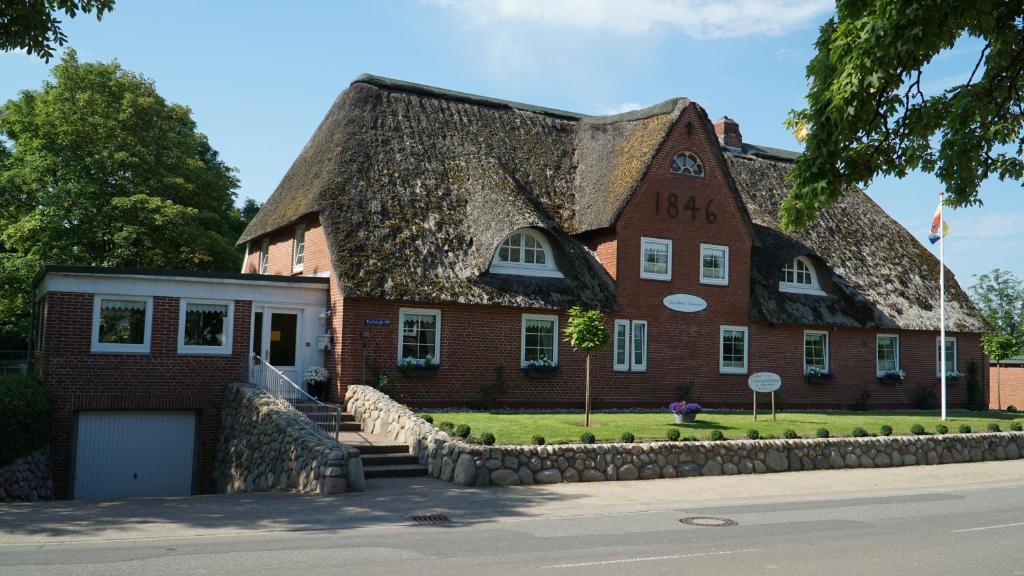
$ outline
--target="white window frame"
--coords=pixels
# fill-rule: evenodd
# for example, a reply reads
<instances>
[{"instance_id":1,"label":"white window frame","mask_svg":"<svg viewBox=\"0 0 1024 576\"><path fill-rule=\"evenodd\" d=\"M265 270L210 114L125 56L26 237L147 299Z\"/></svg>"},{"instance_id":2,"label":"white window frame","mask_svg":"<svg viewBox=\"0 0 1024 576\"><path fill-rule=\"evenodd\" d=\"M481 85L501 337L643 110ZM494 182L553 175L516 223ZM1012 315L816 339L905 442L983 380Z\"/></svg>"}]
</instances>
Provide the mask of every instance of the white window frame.
<instances>
[{"instance_id":1,"label":"white window frame","mask_svg":"<svg viewBox=\"0 0 1024 576\"><path fill-rule=\"evenodd\" d=\"M269 265L269 253L270 243L269 238L264 238L261 243L259 258L257 265L257 270L258 274L265 275L268 273Z\"/></svg>"},{"instance_id":2,"label":"white window frame","mask_svg":"<svg viewBox=\"0 0 1024 576\"><path fill-rule=\"evenodd\" d=\"M520 367L525 368L536 363L526 361L525 357L526 343L526 331L527 321L532 320L553 321L554 326L553 339L552 362L556 367L558 363L559 334L558 329L558 315L523 314L521 320Z\"/></svg>"},{"instance_id":3,"label":"white window frame","mask_svg":"<svg viewBox=\"0 0 1024 576\"><path fill-rule=\"evenodd\" d=\"M643 372L647 370L648 356L648 322L645 320L633 320L630 327L629 342L629 360L630 370L636 372ZM642 347L643 363L636 363L636 352L635 343L636 327L639 325L644 325Z\"/></svg>"},{"instance_id":4,"label":"white window frame","mask_svg":"<svg viewBox=\"0 0 1024 576\"><path fill-rule=\"evenodd\" d=\"M641 237L640 279L646 279L664 281L670 281L672 277L672 265L673 255L672 240L649 237ZM648 244L663 244L667 246L667 271L663 274L645 271L645 255Z\"/></svg>"},{"instance_id":5,"label":"white window frame","mask_svg":"<svg viewBox=\"0 0 1024 576\"><path fill-rule=\"evenodd\" d=\"M827 294L821 289L817 273L817 269L810 259L805 256L799 256L786 263L801 261L809 270L811 281L811 285L787 282L780 280L779 285L779 291L784 292L801 294L818 295L822 296Z\"/></svg>"},{"instance_id":6,"label":"white window frame","mask_svg":"<svg viewBox=\"0 0 1024 576\"><path fill-rule=\"evenodd\" d=\"M229 300L213 300L180 298L177 345L178 355L232 355L234 306L234 302ZM227 305L227 313L224 328L224 345L218 346L185 345L185 339L186 313L188 304Z\"/></svg>"},{"instance_id":7,"label":"white window frame","mask_svg":"<svg viewBox=\"0 0 1024 576\"><path fill-rule=\"evenodd\" d=\"M941 379L944 367L941 364L941 350L940 346L941 336L936 336L936 377ZM945 341L953 343L952 360L953 370L958 372L958 348L957 337L951 336L947 336ZM947 353L947 361L949 361L949 356Z\"/></svg>"},{"instance_id":8,"label":"white window frame","mask_svg":"<svg viewBox=\"0 0 1024 576\"><path fill-rule=\"evenodd\" d=\"M442 317L441 310L437 309L413 308L399 308L399 320L397 330L397 361L399 365L403 362L402 349L402 332L404 325L404 317L408 314L432 314L436 316L435 329L435 344L434 365L441 366L441 350L442 346L441 337L441 325Z\"/></svg>"},{"instance_id":9,"label":"white window frame","mask_svg":"<svg viewBox=\"0 0 1024 576\"><path fill-rule=\"evenodd\" d=\"M512 232L501 240L494 252L489 269L491 273L499 274L559 278L564 278L563 274L559 271L555 262L553 250L550 243L543 233L530 228L521 228ZM545 263L541 264L521 262L503 262L499 260L501 246L515 234L519 234L532 237L541 247L545 255Z\"/></svg>"},{"instance_id":10,"label":"white window frame","mask_svg":"<svg viewBox=\"0 0 1024 576\"><path fill-rule=\"evenodd\" d=\"M744 326L720 325L719 350L719 370L721 374L747 374L749 363L750 346L749 333L748 327ZM744 344L743 367L728 367L724 365L724 335L727 330L730 331L738 331L744 333Z\"/></svg>"},{"instance_id":11,"label":"white window frame","mask_svg":"<svg viewBox=\"0 0 1024 576\"><path fill-rule=\"evenodd\" d=\"M880 378L890 371L881 369L878 358L878 353L880 341L884 338L888 339L890 338L895 340L894 354L895 356L895 367L894 372L899 372L900 368L900 338L898 334L876 334L876 373Z\"/></svg>"},{"instance_id":12,"label":"white window frame","mask_svg":"<svg viewBox=\"0 0 1024 576\"><path fill-rule=\"evenodd\" d=\"M803 350L803 372L806 374L808 370L807 357L807 347L806 343L808 335L819 335L824 336L824 365L823 370L828 373L829 369L830 359L830 335L828 331L816 330L805 330L803 334L802 346Z\"/></svg>"},{"instance_id":13,"label":"white window frame","mask_svg":"<svg viewBox=\"0 0 1024 576\"><path fill-rule=\"evenodd\" d=\"M727 286L729 283L729 247L722 245L706 244L702 243L700 246L700 255L698 267L701 284ZM704 268L703 264L704 256L706 250L722 251L723 255L723 271L724 277L720 279L716 278L708 278L704 276Z\"/></svg>"},{"instance_id":14,"label":"white window frame","mask_svg":"<svg viewBox=\"0 0 1024 576\"><path fill-rule=\"evenodd\" d=\"M151 344L153 309L153 297L148 297L106 294L94 294L91 343L90 352L95 353L123 353L148 354L151 349ZM144 337L142 344L104 343L99 342L99 331L101 304L102 299L142 301L146 302Z\"/></svg>"},{"instance_id":15,"label":"white window frame","mask_svg":"<svg viewBox=\"0 0 1024 576\"><path fill-rule=\"evenodd\" d=\"M670 172L674 174L687 175L697 177L705 177L706 172L702 161L698 155L690 151L682 151L674 155L670 165ZM686 172L682 169L678 170L675 169L676 160L681 156L686 156L690 157L695 161L695 165L700 167L700 174L695 174L691 172Z\"/></svg>"},{"instance_id":16,"label":"white window frame","mask_svg":"<svg viewBox=\"0 0 1024 576\"><path fill-rule=\"evenodd\" d=\"M293 238L293 261L292 272L295 273L302 272L304 267L305 236L306 228L305 224L300 224L295 227Z\"/></svg>"},{"instance_id":17,"label":"white window frame","mask_svg":"<svg viewBox=\"0 0 1024 576\"><path fill-rule=\"evenodd\" d=\"M614 321L613 344L613 371L625 372L629 370L630 360L630 352L631 338L630 321L625 319L617 319ZM620 346L618 336L618 332L620 328L624 330L624 351ZM617 362L621 351L625 360L623 363Z\"/></svg>"}]
</instances>

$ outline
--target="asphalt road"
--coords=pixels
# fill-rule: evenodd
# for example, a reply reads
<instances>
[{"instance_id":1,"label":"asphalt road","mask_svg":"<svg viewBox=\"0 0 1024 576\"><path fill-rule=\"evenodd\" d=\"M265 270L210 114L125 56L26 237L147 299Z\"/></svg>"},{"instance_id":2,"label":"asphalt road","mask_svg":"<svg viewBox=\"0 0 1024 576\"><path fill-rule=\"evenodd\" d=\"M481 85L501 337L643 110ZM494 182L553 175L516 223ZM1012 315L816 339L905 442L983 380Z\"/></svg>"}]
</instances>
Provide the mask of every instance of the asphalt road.
<instances>
[{"instance_id":1,"label":"asphalt road","mask_svg":"<svg viewBox=\"0 0 1024 576\"><path fill-rule=\"evenodd\" d=\"M142 500L107 504L57 503L0 507L0 573L4 575L110 575L131 574L301 575L548 574L554 575L655 574L925 574L929 576L973 574L1024 575L1024 461L882 470L845 471L490 490L457 490L432 480L396 480L371 486L367 493L326 499L280 494ZM409 514L443 513L451 515L451 525L414 525ZM682 517L724 517L736 525L705 527L682 524Z\"/></svg>"}]
</instances>

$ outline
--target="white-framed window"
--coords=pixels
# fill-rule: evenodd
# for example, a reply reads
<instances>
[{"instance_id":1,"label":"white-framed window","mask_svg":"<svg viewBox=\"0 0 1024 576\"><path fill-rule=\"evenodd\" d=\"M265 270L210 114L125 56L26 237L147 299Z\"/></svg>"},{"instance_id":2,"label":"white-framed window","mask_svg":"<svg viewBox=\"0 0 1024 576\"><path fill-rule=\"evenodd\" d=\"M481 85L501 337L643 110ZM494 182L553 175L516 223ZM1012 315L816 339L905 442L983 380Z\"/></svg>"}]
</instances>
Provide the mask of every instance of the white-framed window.
<instances>
[{"instance_id":1,"label":"white-framed window","mask_svg":"<svg viewBox=\"0 0 1024 576\"><path fill-rule=\"evenodd\" d=\"M641 237L641 266L640 277L644 279L662 280L666 281L671 280L672 268L672 240Z\"/></svg>"},{"instance_id":2,"label":"white-framed window","mask_svg":"<svg viewBox=\"0 0 1024 576\"><path fill-rule=\"evenodd\" d=\"M958 373L957 368L957 337L946 337L946 363L945 370L947 374L954 374ZM941 378L942 374L941 360L940 337L936 337L936 376Z\"/></svg>"},{"instance_id":3,"label":"white-framed window","mask_svg":"<svg viewBox=\"0 0 1024 576\"><path fill-rule=\"evenodd\" d=\"M523 314L521 328L521 367L539 364L558 365L558 317L553 315Z\"/></svg>"},{"instance_id":4,"label":"white-framed window","mask_svg":"<svg viewBox=\"0 0 1024 576\"><path fill-rule=\"evenodd\" d=\"M829 332L808 330L804 332L804 372L807 373L813 371L827 372L829 364Z\"/></svg>"},{"instance_id":5,"label":"white-framed window","mask_svg":"<svg viewBox=\"0 0 1024 576\"><path fill-rule=\"evenodd\" d=\"M544 234L536 230L528 228L524 228L516 231L505 238L498 248L491 262L490 269L491 273L563 278L562 273L557 269L550 244Z\"/></svg>"},{"instance_id":6,"label":"white-framed window","mask_svg":"<svg viewBox=\"0 0 1024 576\"><path fill-rule=\"evenodd\" d=\"M152 298L133 296L95 295L94 300L91 347L91 352L134 353L149 353L152 327Z\"/></svg>"},{"instance_id":7,"label":"white-framed window","mask_svg":"<svg viewBox=\"0 0 1024 576\"><path fill-rule=\"evenodd\" d=\"M613 369L616 371L629 371L630 321L623 319L616 319L614 322L613 347Z\"/></svg>"},{"instance_id":8,"label":"white-framed window","mask_svg":"<svg viewBox=\"0 0 1024 576\"><path fill-rule=\"evenodd\" d=\"M682 152L675 156L672 163L671 170L673 173L690 175L695 176L704 176L704 169L701 160L694 154L690 152Z\"/></svg>"},{"instance_id":9,"label":"white-framed window","mask_svg":"<svg viewBox=\"0 0 1024 576\"><path fill-rule=\"evenodd\" d=\"M748 328L744 326L724 326L720 326L720 373L729 374L746 374L748 367Z\"/></svg>"},{"instance_id":10,"label":"white-framed window","mask_svg":"<svg viewBox=\"0 0 1024 576\"><path fill-rule=\"evenodd\" d=\"M441 357L441 314L440 310L432 309L400 308L398 343L398 363L409 360L419 365L427 365L429 356L429 364L440 365Z\"/></svg>"},{"instance_id":11,"label":"white-framed window","mask_svg":"<svg viewBox=\"0 0 1024 576\"><path fill-rule=\"evenodd\" d=\"M304 258L305 232L305 225L298 225L295 229L293 245L293 263L292 272L300 272L303 270Z\"/></svg>"},{"instance_id":12,"label":"white-framed window","mask_svg":"<svg viewBox=\"0 0 1024 576\"><path fill-rule=\"evenodd\" d=\"M613 346L613 370L618 371L632 371L641 372L646 371L647 366L648 330L648 324L646 320L638 320L616 319L614 323Z\"/></svg>"},{"instance_id":13,"label":"white-framed window","mask_svg":"<svg viewBox=\"0 0 1024 576\"><path fill-rule=\"evenodd\" d=\"M643 320L633 320L631 328L632 330L630 368L633 371L646 371L647 363L647 346L648 340L647 321Z\"/></svg>"},{"instance_id":14,"label":"white-framed window","mask_svg":"<svg viewBox=\"0 0 1024 576\"><path fill-rule=\"evenodd\" d=\"M728 285L729 253L729 247L720 245L704 244L700 244L700 283L704 284L719 285Z\"/></svg>"},{"instance_id":15,"label":"white-framed window","mask_svg":"<svg viewBox=\"0 0 1024 576\"><path fill-rule=\"evenodd\" d=\"M882 376L890 372L899 372L899 336L890 334L878 334L876 337L876 372L878 376Z\"/></svg>"},{"instance_id":16,"label":"white-framed window","mask_svg":"<svg viewBox=\"0 0 1024 576\"><path fill-rule=\"evenodd\" d=\"M234 305L232 301L181 299L180 304L178 334L178 354L231 354L232 348Z\"/></svg>"},{"instance_id":17,"label":"white-framed window","mask_svg":"<svg viewBox=\"0 0 1024 576\"><path fill-rule=\"evenodd\" d=\"M264 238L262 241L259 255L258 272L260 274L267 274L269 262L269 238Z\"/></svg>"},{"instance_id":18,"label":"white-framed window","mask_svg":"<svg viewBox=\"0 0 1024 576\"><path fill-rule=\"evenodd\" d=\"M825 292L821 289L814 266L806 256L799 256L786 263L781 270L779 288L780 292L787 292L820 295L825 295Z\"/></svg>"}]
</instances>

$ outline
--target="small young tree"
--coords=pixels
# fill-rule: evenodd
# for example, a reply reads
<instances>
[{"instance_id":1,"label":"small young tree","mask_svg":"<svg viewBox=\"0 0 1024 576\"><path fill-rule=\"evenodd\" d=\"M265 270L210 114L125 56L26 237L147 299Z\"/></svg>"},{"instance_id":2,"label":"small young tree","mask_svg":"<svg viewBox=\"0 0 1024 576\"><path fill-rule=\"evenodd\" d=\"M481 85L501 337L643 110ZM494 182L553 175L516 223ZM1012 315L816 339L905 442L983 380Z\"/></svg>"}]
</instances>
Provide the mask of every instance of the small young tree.
<instances>
[{"instance_id":1,"label":"small young tree","mask_svg":"<svg viewBox=\"0 0 1024 576\"><path fill-rule=\"evenodd\" d=\"M568 321L564 330L565 340L576 352L581 350L586 353L585 376L585 416L584 425L589 428L590 422L591 405L590 382L590 359L591 353L604 347L608 343L610 336L602 313L597 310L584 310L579 307L573 307L568 312Z\"/></svg>"},{"instance_id":2,"label":"small young tree","mask_svg":"<svg viewBox=\"0 0 1024 576\"><path fill-rule=\"evenodd\" d=\"M985 353L991 360L995 361L997 368L997 384L996 388L997 408L1002 410L1001 397L1001 362L1021 353L1022 348L1019 338L1009 335L986 334L982 336L982 345Z\"/></svg>"}]
</instances>

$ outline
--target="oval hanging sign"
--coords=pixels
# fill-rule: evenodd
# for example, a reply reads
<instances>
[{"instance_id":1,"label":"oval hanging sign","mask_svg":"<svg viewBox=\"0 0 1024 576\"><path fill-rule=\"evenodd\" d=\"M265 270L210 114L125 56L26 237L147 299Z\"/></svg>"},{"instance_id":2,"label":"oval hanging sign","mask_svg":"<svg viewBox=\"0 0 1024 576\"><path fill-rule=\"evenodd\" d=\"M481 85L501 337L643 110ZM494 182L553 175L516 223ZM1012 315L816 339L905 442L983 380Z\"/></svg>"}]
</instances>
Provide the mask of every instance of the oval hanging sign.
<instances>
[{"instance_id":1,"label":"oval hanging sign","mask_svg":"<svg viewBox=\"0 0 1024 576\"><path fill-rule=\"evenodd\" d=\"M748 380L748 385L750 389L756 392L765 393L773 392L781 388L782 382L781 378L778 374L767 372L759 372L751 375Z\"/></svg>"},{"instance_id":2,"label":"oval hanging sign","mask_svg":"<svg viewBox=\"0 0 1024 576\"><path fill-rule=\"evenodd\" d=\"M666 296L663 300L663 304L668 308L675 311L690 313L704 311L707 307L707 302L703 299L697 296L688 294L673 294Z\"/></svg>"}]
</instances>

